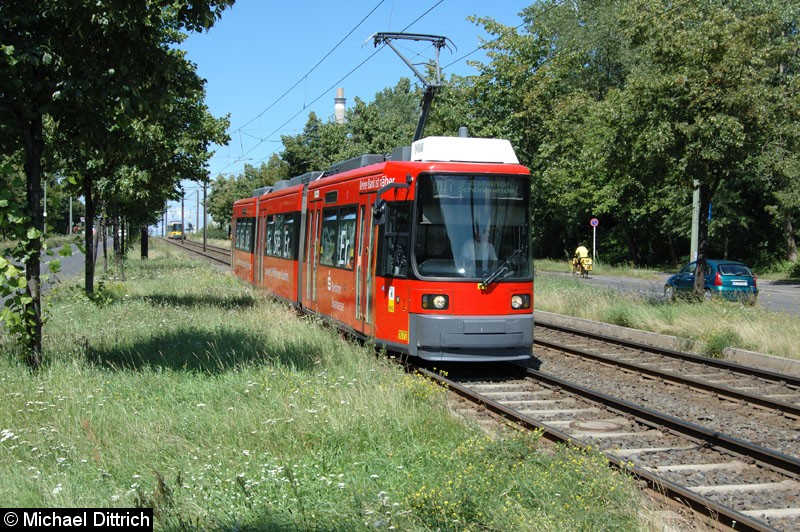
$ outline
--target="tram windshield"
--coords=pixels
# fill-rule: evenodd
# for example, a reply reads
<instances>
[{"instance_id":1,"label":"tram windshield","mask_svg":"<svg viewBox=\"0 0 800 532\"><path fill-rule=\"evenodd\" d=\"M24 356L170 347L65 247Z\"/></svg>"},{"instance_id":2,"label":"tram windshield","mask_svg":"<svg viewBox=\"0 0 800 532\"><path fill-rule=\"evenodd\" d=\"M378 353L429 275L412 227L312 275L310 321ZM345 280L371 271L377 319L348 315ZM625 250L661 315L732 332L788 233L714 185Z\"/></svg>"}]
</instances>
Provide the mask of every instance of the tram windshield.
<instances>
[{"instance_id":1,"label":"tram windshield","mask_svg":"<svg viewBox=\"0 0 800 532\"><path fill-rule=\"evenodd\" d=\"M470 175L449 175L421 175L417 180L418 203L416 211L416 226L413 259L417 273L422 277L482 279L494 275L496 279L531 277L529 245L530 226L529 207L529 180L524 176Z\"/></svg>"}]
</instances>

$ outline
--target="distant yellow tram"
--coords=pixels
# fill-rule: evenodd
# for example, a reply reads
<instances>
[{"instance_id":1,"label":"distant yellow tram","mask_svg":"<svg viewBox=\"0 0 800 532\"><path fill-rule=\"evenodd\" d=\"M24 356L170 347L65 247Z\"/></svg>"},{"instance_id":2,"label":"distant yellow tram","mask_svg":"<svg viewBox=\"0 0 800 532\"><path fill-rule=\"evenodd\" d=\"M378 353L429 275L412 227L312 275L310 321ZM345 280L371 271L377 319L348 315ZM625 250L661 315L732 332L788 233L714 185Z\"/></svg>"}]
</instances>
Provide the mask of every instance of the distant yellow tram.
<instances>
[{"instance_id":1,"label":"distant yellow tram","mask_svg":"<svg viewBox=\"0 0 800 532\"><path fill-rule=\"evenodd\" d=\"M180 222L170 222L167 227L167 234L168 238L173 239L183 239L184 237L183 224Z\"/></svg>"}]
</instances>

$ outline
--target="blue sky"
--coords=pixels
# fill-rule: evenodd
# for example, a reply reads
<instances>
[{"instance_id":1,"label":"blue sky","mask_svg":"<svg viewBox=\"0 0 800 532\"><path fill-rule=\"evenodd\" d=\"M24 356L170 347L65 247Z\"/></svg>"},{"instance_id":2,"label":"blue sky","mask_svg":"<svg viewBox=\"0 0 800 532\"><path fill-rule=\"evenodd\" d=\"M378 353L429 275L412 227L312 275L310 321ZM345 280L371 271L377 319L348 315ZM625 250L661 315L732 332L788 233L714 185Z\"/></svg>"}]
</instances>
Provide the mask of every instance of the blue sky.
<instances>
[{"instance_id":1,"label":"blue sky","mask_svg":"<svg viewBox=\"0 0 800 532\"><path fill-rule=\"evenodd\" d=\"M238 0L209 32L193 35L181 45L197 68L199 75L207 80L207 104L214 117L230 113L232 139L229 146L218 147L209 167L212 180L220 173L239 174L247 163L257 166L274 152L281 150L280 135L300 133L311 110L324 121L332 117L336 87L343 86L349 107L357 97L368 102L383 88L394 86L401 76L417 80L410 68L388 47L376 48L369 37L376 32L405 32L441 35L451 39L457 49L441 51L440 61L446 75L475 73L466 61L486 58L481 50L462 59L480 46L480 37L489 37L482 28L466 20L469 15L487 16L509 26L521 24L520 11L533 0L340 0L336 2L317 0L301 0L281 2L266 0ZM404 55L415 62L434 57L428 43L396 41Z\"/></svg>"}]
</instances>

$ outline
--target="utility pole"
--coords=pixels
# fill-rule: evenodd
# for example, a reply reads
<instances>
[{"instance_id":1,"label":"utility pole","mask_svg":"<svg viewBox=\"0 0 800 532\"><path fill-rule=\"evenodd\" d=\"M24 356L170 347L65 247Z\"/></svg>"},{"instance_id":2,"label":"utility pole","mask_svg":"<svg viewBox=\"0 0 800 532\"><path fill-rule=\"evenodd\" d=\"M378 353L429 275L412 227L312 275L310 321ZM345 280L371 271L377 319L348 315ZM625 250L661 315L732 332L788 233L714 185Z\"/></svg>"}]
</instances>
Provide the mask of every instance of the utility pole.
<instances>
[{"instance_id":1,"label":"utility pole","mask_svg":"<svg viewBox=\"0 0 800 532\"><path fill-rule=\"evenodd\" d=\"M46 233L47 227L47 180L45 177L44 182L44 189L43 212L43 233L47 234Z\"/></svg>"},{"instance_id":2,"label":"utility pole","mask_svg":"<svg viewBox=\"0 0 800 532\"><path fill-rule=\"evenodd\" d=\"M696 260L698 255L699 223L700 209L700 182L696 178L693 182L693 207L692 214L691 237L690 262Z\"/></svg>"},{"instance_id":3,"label":"utility pole","mask_svg":"<svg viewBox=\"0 0 800 532\"><path fill-rule=\"evenodd\" d=\"M207 189L207 180L203 180L203 214L204 218L203 229L203 251L206 252L207 242Z\"/></svg>"},{"instance_id":4,"label":"utility pole","mask_svg":"<svg viewBox=\"0 0 800 532\"><path fill-rule=\"evenodd\" d=\"M184 210L184 206L185 192L183 188L181 188L182 195L181 198L181 227L182 235L185 239L185 231Z\"/></svg>"}]
</instances>

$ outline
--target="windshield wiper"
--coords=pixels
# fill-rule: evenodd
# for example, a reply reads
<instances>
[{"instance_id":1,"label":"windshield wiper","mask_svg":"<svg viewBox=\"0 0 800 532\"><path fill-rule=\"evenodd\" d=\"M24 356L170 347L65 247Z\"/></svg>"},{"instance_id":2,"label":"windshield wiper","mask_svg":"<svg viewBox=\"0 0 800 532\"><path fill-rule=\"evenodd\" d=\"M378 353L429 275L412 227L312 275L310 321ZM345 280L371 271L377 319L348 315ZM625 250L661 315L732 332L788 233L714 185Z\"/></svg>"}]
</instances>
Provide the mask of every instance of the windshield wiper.
<instances>
[{"instance_id":1,"label":"windshield wiper","mask_svg":"<svg viewBox=\"0 0 800 532\"><path fill-rule=\"evenodd\" d=\"M478 287L480 290L484 290L489 287L492 283L497 282L502 274L509 270L509 267L517 258L522 256L524 252L524 248L517 248L510 256L482 281L478 283Z\"/></svg>"}]
</instances>

